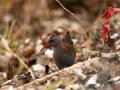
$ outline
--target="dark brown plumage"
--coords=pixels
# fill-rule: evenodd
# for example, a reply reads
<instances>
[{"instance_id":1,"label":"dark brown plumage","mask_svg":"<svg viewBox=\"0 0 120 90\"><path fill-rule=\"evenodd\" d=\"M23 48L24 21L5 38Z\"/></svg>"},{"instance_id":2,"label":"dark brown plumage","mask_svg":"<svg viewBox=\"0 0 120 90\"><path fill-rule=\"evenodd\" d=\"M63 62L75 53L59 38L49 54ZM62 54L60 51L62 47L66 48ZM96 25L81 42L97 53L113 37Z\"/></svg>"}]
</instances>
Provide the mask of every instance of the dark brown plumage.
<instances>
[{"instance_id":1,"label":"dark brown plumage","mask_svg":"<svg viewBox=\"0 0 120 90\"><path fill-rule=\"evenodd\" d=\"M70 55L73 55L71 54L76 53L74 46L70 44L62 42L62 48L64 52Z\"/></svg>"}]
</instances>

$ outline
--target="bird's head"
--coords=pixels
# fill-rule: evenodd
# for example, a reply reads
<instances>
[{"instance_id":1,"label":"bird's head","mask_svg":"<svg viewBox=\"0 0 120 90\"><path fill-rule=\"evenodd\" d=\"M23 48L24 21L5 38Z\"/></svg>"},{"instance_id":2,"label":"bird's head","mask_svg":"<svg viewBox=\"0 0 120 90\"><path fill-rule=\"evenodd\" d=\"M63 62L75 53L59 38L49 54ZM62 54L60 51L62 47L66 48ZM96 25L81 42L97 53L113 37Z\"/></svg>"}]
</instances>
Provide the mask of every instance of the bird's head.
<instances>
[{"instance_id":1,"label":"bird's head","mask_svg":"<svg viewBox=\"0 0 120 90\"><path fill-rule=\"evenodd\" d=\"M61 44L61 40L60 37L57 36L57 35L54 35L50 36L50 37L47 44L40 50L42 51L46 48L50 47L51 46L55 47L60 45Z\"/></svg>"}]
</instances>

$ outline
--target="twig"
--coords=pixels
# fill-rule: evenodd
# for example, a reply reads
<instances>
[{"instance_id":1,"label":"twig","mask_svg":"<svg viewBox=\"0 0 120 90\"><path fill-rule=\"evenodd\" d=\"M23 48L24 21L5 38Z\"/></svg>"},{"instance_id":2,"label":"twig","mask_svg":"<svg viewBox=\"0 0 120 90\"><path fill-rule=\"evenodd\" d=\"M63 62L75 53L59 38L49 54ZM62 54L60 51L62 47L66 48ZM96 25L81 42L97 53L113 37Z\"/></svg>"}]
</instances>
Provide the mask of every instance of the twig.
<instances>
[{"instance_id":1,"label":"twig","mask_svg":"<svg viewBox=\"0 0 120 90\"><path fill-rule=\"evenodd\" d=\"M20 44L16 47L16 48L9 60L6 66L7 67L9 68L9 64L11 66L10 62L12 59L19 46ZM0 78L2 76L3 72L0 74Z\"/></svg>"},{"instance_id":2,"label":"twig","mask_svg":"<svg viewBox=\"0 0 120 90\"><path fill-rule=\"evenodd\" d=\"M8 67L7 78L9 80L13 78L13 69L11 63L11 61L18 48L20 44L19 44L13 53L10 59L9 59L8 63L6 67Z\"/></svg>"},{"instance_id":3,"label":"twig","mask_svg":"<svg viewBox=\"0 0 120 90\"><path fill-rule=\"evenodd\" d=\"M43 77L39 79L33 80L35 81L30 82L27 84L14 88L14 90L18 90L22 88L23 89L28 88L26 87L31 86L37 84L37 85L42 83L46 81L51 78L53 77L51 76L59 75L61 72L70 71L74 72L74 68L79 68L77 67L83 64L80 62L78 63L73 65L73 66L65 68L64 69L57 72L52 73ZM82 72L81 71L81 73L82 73Z\"/></svg>"},{"instance_id":4,"label":"twig","mask_svg":"<svg viewBox=\"0 0 120 90\"><path fill-rule=\"evenodd\" d=\"M8 64L9 64L13 57L18 48L20 44L16 47L16 48L9 60Z\"/></svg>"},{"instance_id":5,"label":"twig","mask_svg":"<svg viewBox=\"0 0 120 90\"><path fill-rule=\"evenodd\" d=\"M90 31L92 29L86 26L82 21L82 20L79 19L77 16L66 8L65 8L59 0L56 0L64 10L65 10L73 16L86 28ZM101 41L95 34L92 33L100 41ZM91 32L90 32L91 33Z\"/></svg>"},{"instance_id":6,"label":"twig","mask_svg":"<svg viewBox=\"0 0 120 90\"><path fill-rule=\"evenodd\" d=\"M61 5L61 7L73 16L84 26L86 27L84 23L77 17L73 14L75 13L73 13L64 7L60 1L59 0L55 0Z\"/></svg>"}]
</instances>

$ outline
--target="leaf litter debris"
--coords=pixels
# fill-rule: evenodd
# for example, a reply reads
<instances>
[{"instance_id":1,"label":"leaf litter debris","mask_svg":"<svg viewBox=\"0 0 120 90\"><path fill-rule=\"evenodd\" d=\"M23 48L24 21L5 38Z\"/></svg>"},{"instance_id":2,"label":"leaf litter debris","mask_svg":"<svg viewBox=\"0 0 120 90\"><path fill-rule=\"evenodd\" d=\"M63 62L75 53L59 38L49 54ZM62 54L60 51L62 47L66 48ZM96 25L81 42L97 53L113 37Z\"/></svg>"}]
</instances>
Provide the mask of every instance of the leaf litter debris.
<instances>
[{"instance_id":1,"label":"leaf litter debris","mask_svg":"<svg viewBox=\"0 0 120 90\"><path fill-rule=\"evenodd\" d=\"M47 21L50 17L49 18L50 13L44 12L42 12L40 9L39 3L37 7L34 6L35 3L38 3L37 0L35 2L31 1L32 2L27 3L22 0L20 4L25 3L25 5L23 5L23 12L26 12L28 9L28 13L24 14L28 16L24 21L24 26L22 26L20 19L15 21L16 26L14 25L11 26L10 32L14 32L12 36L7 35L7 28L6 31L5 36L9 36L10 39L8 39L2 35L1 39L3 44L1 50L1 55L3 55L7 57L6 53L8 52L10 53L17 47L16 43L21 42L20 46L16 49L18 49L14 56L16 58L12 58L13 63L16 59L18 62L14 64L12 64L8 59L8 67L4 70L8 69L7 77L5 77L5 71L0 73L0 78L2 82L0 82L1 90L7 90L5 89L16 90L20 89L25 90L29 89L48 90L56 90L58 89L63 90L61 89L68 90L94 90L98 89L103 90L119 90L119 84L120 77L119 79L120 71L120 50L119 41L116 45L116 42L120 40L119 32L120 32L117 28L114 28L117 33L118 33L118 37L113 39L112 34L113 34L111 29L114 25L115 22L111 22L110 18L114 19L115 15L119 15L119 13L115 13L120 11L120 9L115 7L117 6L115 5L112 7L108 8L103 15L101 19L106 18L107 21L103 22L98 26L102 28L98 31L98 32L102 31L101 35L98 36L94 34L94 31L89 28L90 24L86 23L87 21L83 24L84 20L78 19L75 12L75 14L70 11L64 7L60 1L61 0L55 0L62 6L63 10L61 8L60 11L62 11L61 15L56 16L57 20L53 19L53 21ZM53 32L61 37L63 37L63 36L66 31L70 31L71 34L75 45L77 54L76 58L76 62L73 66L59 70L55 65L53 62L52 57L53 52L51 48L50 48L45 51L41 53L39 53L39 52L43 45L47 42L48 38ZM15 18L11 15L6 16L7 20L5 19L7 24L5 25L9 26L9 23ZM65 11L69 12L69 15L75 16L71 18L74 20L69 19L72 17L63 18ZM37 17L37 15L44 16L45 21L41 21L39 25L36 24L37 20L41 20L43 19ZM41 3L46 5L46 7L41 5L44 10L49 10L48 6L47 8L46 0L44 1L40 1ZM9 9L13 9L12 6L11 7L6 7ZM78 22L73 19L75 17L78 21L80 22ZM10 3L14 5L15 3L14 1ZM30 10L29 5L33 6ZM30 28L30 24L35 24L31 27ZM28 41L23 42L26 38ZM37 10L41 11L40 13L36 13L38 12ZM34 14L30 14L34 12L32 11L36 12ZM13 38L15 38L18 40L13 40ZM18 31L13 30L16 28ZM28 35L32 35L28 38ZM20 9L19 7L15 10ZM23 32L21 33L19 35L19 32ZM32 36L37 36L35 37L31 37ZM14 42L15 43L10 43L10 42ZM32 18L30 21L30 17ZM4 63L3 60L2 63ZM8 5L9 6L10 2ZM103 32L102 30L103 27ZM90 34L93 33L92 35Z\"/></svg>"}]
</instances>

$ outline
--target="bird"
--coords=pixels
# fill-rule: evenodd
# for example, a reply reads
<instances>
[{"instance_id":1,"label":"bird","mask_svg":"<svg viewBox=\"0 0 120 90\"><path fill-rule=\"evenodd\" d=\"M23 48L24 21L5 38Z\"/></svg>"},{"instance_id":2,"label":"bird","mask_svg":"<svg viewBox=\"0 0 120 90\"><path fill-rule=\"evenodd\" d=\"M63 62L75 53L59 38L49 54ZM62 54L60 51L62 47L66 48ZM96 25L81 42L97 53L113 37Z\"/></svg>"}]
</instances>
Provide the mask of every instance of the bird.
<instances>
[{"instance_id":1,"label":"bird","mask_svg":"<svg viewBox=\"0 0 120 90\"><path fill-rule=\"evenodd\" d=\"M50 36L50 37L47 44L40 50L42 51L46 48L50 47L51 45L53 48L53 60L57 67L60 69L71 66L75 63L76 53L73 43L72 39L71 39L69 31L67 31L63 39L62 40L59 36L55 35Z\"/></svg>"}]
</instances>

